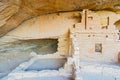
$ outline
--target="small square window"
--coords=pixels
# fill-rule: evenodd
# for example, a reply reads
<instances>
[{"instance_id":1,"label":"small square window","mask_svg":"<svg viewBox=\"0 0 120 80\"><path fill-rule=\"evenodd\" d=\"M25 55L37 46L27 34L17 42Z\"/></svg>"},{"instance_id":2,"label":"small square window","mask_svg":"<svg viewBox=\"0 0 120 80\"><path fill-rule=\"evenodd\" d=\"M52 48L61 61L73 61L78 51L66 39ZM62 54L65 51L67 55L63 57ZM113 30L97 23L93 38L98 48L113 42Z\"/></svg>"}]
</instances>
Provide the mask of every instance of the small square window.
<instances>
[{"instance_id":1,"label":"small square window","mask_svg":"<svg viewBox=\"0 0 120 80\"><path fill-rule=\"evenodd\" d=\"M102 44L100 43L96 43L95 46L95 52L102 52Z\"/></svg>"},{"instance_id":2,"label":"small square window","mask_svg":"<svg viewBox=\"0 0 120 80\"><path fill-rule=\"evenodd\" d=\"M93 20L93 17L91 16L88 17L89 20Z\"/></svg>"}]
</instances>

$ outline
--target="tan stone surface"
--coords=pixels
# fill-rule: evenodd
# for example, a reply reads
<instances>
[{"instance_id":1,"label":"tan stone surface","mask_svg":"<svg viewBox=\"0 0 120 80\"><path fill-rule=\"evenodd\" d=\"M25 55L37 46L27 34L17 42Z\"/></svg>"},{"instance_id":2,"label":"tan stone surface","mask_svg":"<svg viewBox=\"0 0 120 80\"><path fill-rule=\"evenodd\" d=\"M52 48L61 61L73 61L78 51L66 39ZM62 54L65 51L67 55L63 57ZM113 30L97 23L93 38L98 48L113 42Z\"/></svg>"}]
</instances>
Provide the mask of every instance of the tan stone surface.
<instances>
[{"instance_id":1,"label":"tan stone surface","mask_svg":"<svg viewBox=\"0 0 120 80\"><path fill-rule=\"evenodd\" d=\"M21 47L20 45L22 45L20 42L18 45L19 46L17 49L19 50L22 48L22 50L27 50L26 48L32 47L28 43L28 47L25 47L24 41L27 40L29 43L30 39L32 39L34 42L36 38L37 39L58 39L58 46L56 54L59 54L63 56L72 56L75 62L76 63L80 60L81 61L105 62L110 63L108 62L114 63L118 63L118 54L120 51L120 43L118 33L118 29L117 31L116 25L113 24L120 19L120 14L114 13L116 12L106 11L100 11L94 12L96 11L91 11L87 10L87 15L82 15L86 13L82 12L78 12L80 11L74 12L58 13L43 15L32 18L26 21L21 24L15 29L8 33L4 36L0 38L0 46L3 47L7 47L11 49L4 48L0 48L2 50L13 51L17 48L13 48L15 47L15 44L14 43L20 40L21 41L23 41L23 46ZM2 58L1 61L6 62L5 64L6 66L7 64L6 63L9 62L9 64L13 64L14 57L14 53L9 53L5 52L7 53L0 53ZM98 43L102 44L102 51L100 52L95 52L95 44L99 44ZM16 19L15 17L11 19L17 21L22 20L26 18L27 17L23 14L24 15L19 14L19 16L17 20ZM22 54L22 52L20 56L22 56L26 57L27 60L30 55L28 54ZM18 22L10 24L12 22L10 18L10 23L7 23L7 25L16 25L17 23ZM10 62L8 61L7 60L10 54L12 55ZM17 60L21 59L23 58L19 58L19 55L15 54L18 59L14 58ZM8 56L3 58L4 54L9 54ZM11 71L12 70L7 67L5 68ZM22 16L24 16L24 18L19 18ZM20 64L18 62L14 65L18 64L16 65ZM14 66L12 66L12 69L16 67ZM32 15L31 14L27 16L29 17ZM85 29L85 23L87 24ZM5 27L4 29L7 31L7 30ZM81 14L82 16L82 21L81 18ZM79 65L79 64L75 64L75 65ZM3 69L1 68L0 68L1 70ZM108 19L109 16L109 21ZM25 56L27 55L28 57ZM71 64L73 63L72 61ZM85 18L86 16L86 20Z\"/></svg>"},{"instance_id":2,"label":"tan stone surface","mask_svg":"<svg viewBox=\"0 0 120 80\"><path fill-rule=\"evenodd\" d=\"M102 10L104 9L117 11L116 10L119 12L120 8L119 7L120 1L118 0L83 0L85 1L81 0L70 0L72 1L66 0L1 0L0 3L1 7L0 5L0 19L3 21L0 21L0 26L1 24L0 31L0 36L2 36L6 34L8 32L14 29L24 21L30 19L32 17L33 17L44 14L57 12L72 11L85 9L88 8L86 9L98 10ZM9 18L9 20L5 20L7 19Z\"/></svg>"},{"instance_id":3,"label":"tan stone surface","mask_svg":"<svg viewBox=\"0 0 120 80\"><path fill-rule=\"evenodd\" d=\"M17 28L6 35L5 37L7 36L12 38L23 39L32 39L47 38L58 38L58 37L67 33L70 27L72 27L74 24L79 22L80 18L79 15L80 17L80 13L78 12L68 12L66 13L53 14L38 16L40 17L33 18L27 21L22 24Z\"/></svg>"},{"instance_id":4,"label":"tan stone surface","mask_svg":"<svg viewBox=\"0 0 120 80\"><path fill-rule=\"evenodd\" d=\"M107 62L118 63L118 54L120 51L120 43L119 39L118 30L117 30L115 25L114 24L118 19L119 21L120 15L118 14L116 14L112 12L107 11L103 11L93 12L86 10L88 12L83 11L82 17L82 21L80 25L80 23L77 23L75 28L71 28L71 37L73 42L73 46L74 46L73 51L75 50L74 48L77 47L79 47L79 59L82 61L88 61L103 62ZM102 51L100 52L96 52L95 49L95 44L102 44ZM92 19L89 20L89 16L90 18L92 15ZM107 21L107 17L109 17L109 21ZM102 28L105 26L107 26L107 28ZM93 29L90 29L90 27L93 27Z\"/></svg>"},{"instance_id":5,"label":"tan stone surface","mask_svg":"<svg viewBox=\"0 0 120 80\"><path fill-rule=\"evenodd\" d=\"M71 54L73 53L68 53L70 45L70 41L69 36L70 35L69 30L71 27L71 34L76 35L77 43L75 43L79 45L81 53L84 53L80 55L84 56L80 58L83 60L88 60L90 59L85 56L89 56L93 61L97 59L100 61L102 60L104 63L106 60L103 59L107 56L110 59L107 59L107 61L116 62L117 62L117 58L119 50L119 43L118 39L119 37L117 33L117 29L115 27L114 23L119 20L120 16L120 14L117 14L113 12L107 11L100 11L96 12L87 10L88 11L87 14L86 29L84 28L85 26L84 11L81 15L83 15L82 18L81 23L79 22L81 18L80 19L80 12L71 12L55 14L43 15L29 20L20 25L19 27L14 30L10 32L5 36L3 38L9 37L11 39L20 39L24 40L29 39L33 39L52 38L57 38L59 42L58 45L58 53L62 55L66 55ZM98 43L102 43L103 45L103 53L101 54L95 52L95 44ZM108 25L107 18L108 16L109 18L109 23ZM113 50L114 48L112 47L116 47L115 50ZM111 53L111 55L107 55L110 53ZM73 26L75 25L75 29ZM93 17L92 18L92 19L89 18ZM107 28L105 26L109 27ZM112 61L111 60L112 57ZM73 27L73 30L72 28ZM113 44L110 44L111 43Z\"/></svg>"}]
</instances>

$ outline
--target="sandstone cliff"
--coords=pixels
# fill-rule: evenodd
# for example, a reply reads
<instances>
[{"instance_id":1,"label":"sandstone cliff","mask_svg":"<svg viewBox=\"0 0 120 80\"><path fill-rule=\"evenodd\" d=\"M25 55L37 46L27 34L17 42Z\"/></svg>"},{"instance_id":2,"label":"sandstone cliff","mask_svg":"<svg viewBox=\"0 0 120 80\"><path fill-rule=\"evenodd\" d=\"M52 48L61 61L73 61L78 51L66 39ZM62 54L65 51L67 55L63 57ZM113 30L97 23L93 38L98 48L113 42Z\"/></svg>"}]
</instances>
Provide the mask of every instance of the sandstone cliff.
<instances>
[{"instance_id":1,"label":"sandstone cliff","mask_svg":"<svg viewBox=\"0 0 120 80\"><path fill-rule=\"evenodd\" d=\"M108 10L119 11L120 9L120 0L70 0L72 1L68 0L0 0L0 36L2 36L6 34L8 32L14 29L24 21L30 19L32 17L33 17L44 14L59 12L69 11L73 11L85 9L85 8L95 10L104 10L104 9Z\"/></svg>"}]
</instances>

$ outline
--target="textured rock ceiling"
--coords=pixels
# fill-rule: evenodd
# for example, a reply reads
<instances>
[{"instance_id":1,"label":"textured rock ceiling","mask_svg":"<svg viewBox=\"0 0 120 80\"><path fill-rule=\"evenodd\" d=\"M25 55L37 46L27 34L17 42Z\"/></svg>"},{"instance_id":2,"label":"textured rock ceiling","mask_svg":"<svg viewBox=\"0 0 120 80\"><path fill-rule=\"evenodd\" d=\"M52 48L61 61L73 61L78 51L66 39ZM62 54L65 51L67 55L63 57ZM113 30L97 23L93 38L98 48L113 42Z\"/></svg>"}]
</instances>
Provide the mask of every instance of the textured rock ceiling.
<instances>
[{"instance_id":1,"label":"textured rock ceiling","mask_svg":"<svg viewBox=\"0 0 120 80\"><path fill-rule=\"evenodd\" d=\"M120 0L0 0L0 37L4 35L8 32L14 29L24 21L36 16L49 13L61 12L68 11L73 11L85 9L88 8L86 9L98 10L102 10L107 9L105 10L119 11L120 9Z\"/></svg>"}]
</instances>

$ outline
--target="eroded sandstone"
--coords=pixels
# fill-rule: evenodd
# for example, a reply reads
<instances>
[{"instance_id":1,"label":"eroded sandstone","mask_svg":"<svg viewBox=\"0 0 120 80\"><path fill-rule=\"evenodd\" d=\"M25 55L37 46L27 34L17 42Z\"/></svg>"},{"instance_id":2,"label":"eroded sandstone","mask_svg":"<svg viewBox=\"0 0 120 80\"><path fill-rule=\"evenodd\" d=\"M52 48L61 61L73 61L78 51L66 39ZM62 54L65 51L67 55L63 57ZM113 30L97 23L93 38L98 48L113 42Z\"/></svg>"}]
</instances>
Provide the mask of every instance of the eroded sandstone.
<instances>
[{"instance_id":1,"label":"eroded sandstone","mask_svg":"<svg viewBox=\"0 0 120 80\"><path fill-rule=\"evenodd\" d=\"M0 2L1 3L0 9L1 13L0 14L1 18L0 16L1 22L0 20L1 25L0 30L0 35L1 37L7 33L8 32L14 29L19 25L26 20L31 19L29 18L44 14L59 12L70 11L75 11L84 9L101 10L111 10L119 12L120 8L119 7L120 1L118 0L83 0L85 1L81 0L71 0L73 1L65 0L36 0L38 1L34 0L4 0Z\"/></svg>"}]
</instances>

